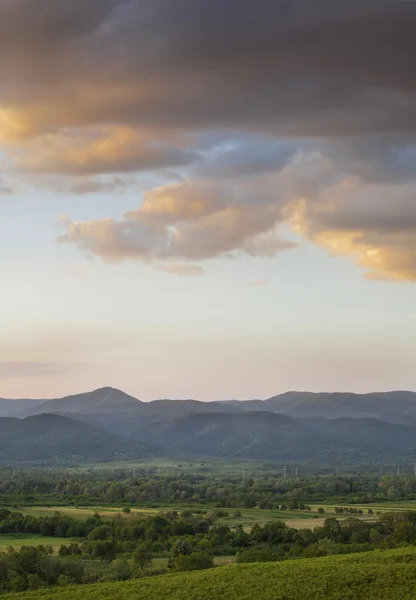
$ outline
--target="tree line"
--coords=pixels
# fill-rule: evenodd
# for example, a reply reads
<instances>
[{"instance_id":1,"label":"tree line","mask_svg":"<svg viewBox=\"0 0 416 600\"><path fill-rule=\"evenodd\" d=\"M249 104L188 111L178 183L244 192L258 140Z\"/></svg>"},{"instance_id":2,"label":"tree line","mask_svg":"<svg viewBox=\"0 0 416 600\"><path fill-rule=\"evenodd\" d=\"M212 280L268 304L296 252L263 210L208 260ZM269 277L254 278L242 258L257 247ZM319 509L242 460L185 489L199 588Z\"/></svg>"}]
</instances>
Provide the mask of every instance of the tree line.
<instances>
[{"instance_id":1,"label":"tree line","mask_svg":"<svg viewBox=\"0 0 416 600\"><path fill-rule=\"evenodd\" d=\"M34 471L15 471L3 468L0 472L0 506L37 504L90 506L107 504L149 506L153 504L184 504L197 503L217 506L273 509L286 504L290 509L290 503L332 502L354 504L412 499L416 498L416 477L409 475L375 475L361 474L340 476L324 475L284 479L280 474L261 474L255 477L235 475L192 473L182 473L167 475L149 474L144 470L134 476L132 472L125 469L105 473L38 470Z\"/></svg>"}]
</instances>

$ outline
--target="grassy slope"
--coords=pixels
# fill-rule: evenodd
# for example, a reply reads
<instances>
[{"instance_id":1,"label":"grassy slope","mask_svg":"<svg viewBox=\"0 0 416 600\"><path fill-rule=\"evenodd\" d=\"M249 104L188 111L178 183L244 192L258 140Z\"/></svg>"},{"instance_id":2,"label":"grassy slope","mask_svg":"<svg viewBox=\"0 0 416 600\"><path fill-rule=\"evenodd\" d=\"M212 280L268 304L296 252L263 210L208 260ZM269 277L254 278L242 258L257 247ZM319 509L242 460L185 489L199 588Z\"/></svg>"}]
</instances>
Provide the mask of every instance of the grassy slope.
<instances>
[{"instance_id":1,"label":"grassy slope","mask_svg":"<svg viewBox=\"0 0 416 600\"><path fill-rule=\"evenodd\" d=\"M400 549L391 551L292 561L249 565L232 565L206 571L163 576L122 583L94 585L37 591L3 596L4 600L101 600L105 599L130 600L159 600L165 597L174 600L223 600L305 600L400 600L414 600L416 596L416 549Z\"/></svg>"}]
</instances>

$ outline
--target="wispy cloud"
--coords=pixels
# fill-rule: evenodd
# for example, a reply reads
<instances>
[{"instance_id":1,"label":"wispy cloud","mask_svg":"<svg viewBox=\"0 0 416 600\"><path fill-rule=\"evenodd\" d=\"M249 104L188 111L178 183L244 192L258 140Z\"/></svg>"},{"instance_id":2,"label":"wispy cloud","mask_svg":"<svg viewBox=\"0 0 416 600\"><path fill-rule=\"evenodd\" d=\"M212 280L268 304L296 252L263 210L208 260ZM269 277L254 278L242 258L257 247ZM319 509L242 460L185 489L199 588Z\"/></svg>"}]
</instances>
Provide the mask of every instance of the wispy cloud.
<instances>
[{"instance_id":1,"label":"wispy cloud","mask_svg":"<svg viewBox=\"0 0 416 600\"><path fill-rule=\"evenodd\" d=\"M66 374L70 371L70 367L59 363L47 362L13 361L15 362L0 362L0 379L7 379L39 377L51 377Z\"/></svg>"},{"instance_id":2,"label":"wispy cloud","mask_svg":"<svg viewBox=\"0 0 416 600\"><path fill-rule=\"evenodd\" d=\"M2 195L9 196L14 195L15 192L14 191L12 187L5 183L2 177L0 175L0 196Z\"/></svg>"},{"instance_id":3,"label":"wispy cloud","mask_svg":"<svg viewBox=\"0 0 416 600\"><path fill-rule=\"evenodd\" d=\"M160 266L159 268L169 274L174 275L185 277L199 277L205 274L206 272L202 267L194 265L170 265L168 266Z\"/></svg>"}]
</instances>

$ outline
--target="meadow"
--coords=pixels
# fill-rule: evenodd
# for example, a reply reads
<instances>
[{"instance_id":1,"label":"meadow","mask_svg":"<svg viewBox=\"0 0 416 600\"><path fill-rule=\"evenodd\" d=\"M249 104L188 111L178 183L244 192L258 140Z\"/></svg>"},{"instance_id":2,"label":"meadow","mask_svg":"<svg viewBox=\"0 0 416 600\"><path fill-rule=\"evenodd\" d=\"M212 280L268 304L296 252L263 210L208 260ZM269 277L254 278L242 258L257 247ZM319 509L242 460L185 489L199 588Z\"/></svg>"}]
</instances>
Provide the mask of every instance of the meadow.
<instances>
[{"instance_id":1,"label":"meadow","mask_svg":"<svg viewBox=\"0 0 416 600\"><path fill-rule=\"evenodd\" d=\"M289 510L285 511L254 508L243 508L239 510L241 516L235 517L235 509L225 509L229 516L217 518L216 522L232 528L241 524L247 531L255 524L263 525L268 522L276 520L282 520L290 527L297 529L314 528L322 525L326 518L336 516L337 520L348 518L348 514L338 514L334 511L335 506L346 506L342 504L328 504L318 503L309 505L311 510ZM210 506L206 504L189 503L185 506L181 504L162 504L158 506L139 508L132 506L128 515L123 512L124 506L107 506L100 505L84 507L80 506L35 506L14 508L6 507L10 510L17 510L25 514L37 517L50 515L57 511L78 519L85 519L97 513L104 519L110 519L122 514L124 518L132 518L138 515L154 515L162 512L173 511L181 512L184 510L205 513L214 513L219 508L214 505ZM365 504L354 504L353 508L362 509L363 515L355 515L359 520L371 521L375 520L377 514L393 512L403 512L416 509L416 500L406 502L389 502ZM0 535L0 547L4 545ZM319 512L321 508L325 513ZM369 509L373 514L369 515Z\"/></svg>"},{"instance_id":2,"label":"meadow","mask_svg":"<svg viewBox=\"0 0 416 600\"><path fill-rule=\"evenodd\" d=\"M305 598L309 600L414 600L416 584L416 550L409 548L320 558L294 560L281 563L270 563L224 566L204 571L165 575L125 582L99 584L40 590L3 596L4 600L157 600L164 598L176 600L225 600L299 600Z\"/></svg>"},{"instance_id":3,"label":"meadow","mask_svg":"<svg viewBox=\"0 0 416 600\"><path fill-rule=\"evenodd\" d=\"M22 534L8 534L6 535L0 535L0 552L5 552L9 548L19 548L23 546L37 546L41 545L50 546L56 551L62 545L67 545L74 541L78 541L76 539L72 539L56 537Z\"/></svg>"}]
</instances>

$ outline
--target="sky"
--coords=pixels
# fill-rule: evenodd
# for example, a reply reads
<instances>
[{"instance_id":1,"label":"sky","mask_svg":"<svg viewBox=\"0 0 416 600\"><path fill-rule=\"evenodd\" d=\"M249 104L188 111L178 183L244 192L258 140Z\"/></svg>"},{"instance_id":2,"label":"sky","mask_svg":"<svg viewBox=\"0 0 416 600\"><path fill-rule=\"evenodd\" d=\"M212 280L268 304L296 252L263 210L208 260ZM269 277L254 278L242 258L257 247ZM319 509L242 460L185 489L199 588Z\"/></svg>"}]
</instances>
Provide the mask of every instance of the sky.
<instances>
[{"instance_id":1,"label":"sky","mask_svg":"<svg viewBox=\"0 0 416 600\"><path fill-rule=\"evenodd\" d=\"M106 386L117 387L141 399L194 398L202 400L264 398L290 390L369 392L416 388L416 0L109 0L0 0L0 397L58 397Z\"/></svg>"}]
</instances>

